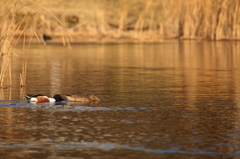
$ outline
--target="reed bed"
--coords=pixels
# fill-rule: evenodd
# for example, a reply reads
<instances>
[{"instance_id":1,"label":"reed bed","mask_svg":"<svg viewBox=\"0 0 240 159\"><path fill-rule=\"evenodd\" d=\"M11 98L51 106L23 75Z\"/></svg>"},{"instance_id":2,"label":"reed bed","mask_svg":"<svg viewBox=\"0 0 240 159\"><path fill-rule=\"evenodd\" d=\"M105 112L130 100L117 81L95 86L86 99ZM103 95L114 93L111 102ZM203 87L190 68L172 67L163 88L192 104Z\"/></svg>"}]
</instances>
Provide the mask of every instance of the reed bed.
<instances>
[{"instance_id":1,"label":"reed bed","mask_svg":"<svg viewBox=\"0 0 240 159\"><path fill-rule=\"evenodd\" d=\"M42 3L42 7L48 7L54 14L59 19L64 23L61 26L55 22L54 17L47 11L41 13L35 21L31 21L38 31L56 38L64 38L63 41L67 43L72 40L72 37L81 39L90 38L100 39L105 38L122 39L153 40L169 38L190 39L227 40L240 40L240 35L239 31L240 29L239 8L240 4L239 0L194 0L190 1L186 0L134 0L130 1L126 0L87 0L77 1L79 0L57 1L49 0ZM35 0L28 0L32 2Z\"/></svg>"},{"instance_id":2,"label":"reed bed","mask_svg":"<svg viewBox=\"0 0 240 159\"><path fill-rule=\"evenodd\" d=\"M26 25L21 29L20 29L23 25L24 20L25 20L28 13L26 13L21 22L17 25L16 24L15 14L17 11L16 3L11 4L8 0L5 0L1 5L0 9L2 14L0 16L0 39L1 37L0 46L0 57L1 62L0 79L0 88L12 87L11 70L11 61L12 57L14 54L16 55L13 50L17 43L20 37L23 33L27 25ZM18 34L15 33L20 30L20 35L19 33L17 39L14 37Z\"/></svg>"},{"instance_id":3,"label":"reed bed","mask_svg":"<svg viewBox=\"0 0 240 159\"><path fill-rule=\"evenodd\" d=\"M47 43L42 39L42 35L46 34L55 39L61 39L64 45L71 47L70 43L75 39L118 39L151 40L167 39L171 38L186 39L228 40L240 40L240 20L238 16L240 13L239 7L240 5L238 0L191 0L193 1L181 0L177 1L173 0L134 0L130 1L126 0L84 0L80 1L76 0L60 1L48 0L50 1L43 1L37 7L33 7L26 18L25 15L28 7L15 11L15 25L19 25L24 17L24 22L16 33L17 35L21 34L23 30L26 37L32 37L33 34L45 44ZM26 5L26 2L20 1L15 6L21 6ZM35 3L35 0L28 0L29 3ZM32 27L24 28L25 23ZM12 16L8 16L10 22ZM14 0L7 0L14 2Z\"/></svg>"},{"instance_id":4,"label":"reed bed","mask_svg":"<svg viewBox=\"0 0 240 159\"><path fill-rule=\"evenodd\" d=\"M20 74L20 87L26 87L27 63L27 57L25 53L25 46L30 45L33 39L38 39L38 42L42 40L43 44L47 44L44 39L43 36L46 32L43 31L47 30L51 30L51 27L54 27L56 31L61 31L61 36L63 40L63 44L71 47L70 42L71 38L68 33L68 30L64 29L63 24L51 11L44 7L40 5L44 0L34 1L29 1L9 0L5 0L2 2L0 2L0 88L7 88L12 86L11 66L11 62L12 56L16 56L20 55L22 56L18 59L22 61L22 71ZM23 53L21 54L13 52L15 47L21 40L23 43ZM44 14L41 14L42 11L51 15L53 19L45 21L44 18Z\"/></svg>"},{"instance_id":5,"label":"reed bed","mask_svg":"<svg viewBox=\"0 0 240 159\"><path fill-rule=\"evenodd\" d=\"M8 4L7 5L7 1L4 1L0 10L2 14L0 16L1 19L0 23L1 27L0 34L0 55L1 59L0 82L0 87L2 88L4 83L4 79L7 78L8 78L8 84L6 85L10 86L12 85L11 80L11 58L13 53L14 37L14 33L13 33L15 25L14 24L14 19L8 19L8 17L14 12L8 12L6 8ZM12 10L10 11L13 11L15 6L13 6Z\"/></svg>"}]
</instances>

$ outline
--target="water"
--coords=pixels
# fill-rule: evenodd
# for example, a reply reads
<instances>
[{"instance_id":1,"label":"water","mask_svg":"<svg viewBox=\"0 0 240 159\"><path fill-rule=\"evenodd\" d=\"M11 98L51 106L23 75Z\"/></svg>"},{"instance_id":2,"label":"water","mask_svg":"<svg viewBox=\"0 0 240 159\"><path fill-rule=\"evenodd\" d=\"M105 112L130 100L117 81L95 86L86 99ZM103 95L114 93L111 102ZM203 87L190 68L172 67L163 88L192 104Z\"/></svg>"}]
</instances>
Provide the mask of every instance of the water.
<instances>
[{"instance_id":1,"label":"water","mask_svg":"<svg viewBox=\"0 0 240 159\"><path fill-rule=\"evenodd\" d=\"M240 79L240 69L239 43L225 42L167 41L159 44L154 43L144 44L73 44L71 50L56 44L44 46L38 45L33 45L25 51L28 57L27 80L27 89L19 89L19 74L21 69L22 59L17 57L13 57L13 88L1 90L0 113L0 158L60 158L64 159L75 158L215 158L235 158L240 157ZM94 94L101 98L100 102L85 103L81 102L69 102L32 104L26 102L23 97L25 93L30 94L40 93L53 96L55 94ZM17 49L21 51L21 45Z\"/></svg>"}]
</instances>

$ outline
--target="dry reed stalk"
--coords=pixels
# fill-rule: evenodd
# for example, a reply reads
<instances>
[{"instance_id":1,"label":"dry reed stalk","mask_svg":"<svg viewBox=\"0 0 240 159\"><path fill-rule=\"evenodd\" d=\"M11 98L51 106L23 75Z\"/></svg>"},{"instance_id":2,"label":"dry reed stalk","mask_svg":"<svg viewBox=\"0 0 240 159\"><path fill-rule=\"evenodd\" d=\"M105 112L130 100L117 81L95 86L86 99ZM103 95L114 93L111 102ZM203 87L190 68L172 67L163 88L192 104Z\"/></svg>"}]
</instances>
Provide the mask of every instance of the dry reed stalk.
<instances>
[{"instance_id":1,"label":"dry reed stalk","mask_svg":"<svg viewBox=\"0 0 240 159\"><path fill-rule=\"evenodd\" d=\"M11 100L12 98L12 88L10 87L2 87L4 88L0 89L0 100Z\"/></svg>"},{"instance_id":2,"label":"dry reed stalk","mask_svg":"<svg viewBox=\"0 0 240 159\"><path fill-rule=\"evenodd\" d=\"M1 47L2 62L0 76L0 87L3 87L5 77L5 73L7 69L8 71L8 83L9 88L12 84L11 73L11 60L13 52L13 49L16 45L21 35L24 31L27 26L27 24L24 28L16 41L14 38L15 37L17 30L18 32L21 26L22 26L23 22L30 11L33 7L29 10L27 12L21 22L16 28L15 24L15 20L14 15L17 10L16 5L16 3L12 5L6 0L5 2L4 0L4 4L3 8L5 9L4 11L5 13L0 17L1 19L4 23L1 23L1 39L0 43ZM8 9L10 5L11 7L10 9L12 10L9 12L7 12L5 10L9 10ZM13 17L9 20L8 21L8 17Z\"/></svg>"},{"instance_id":3,"label":"dry reed stalk","mask_svg":"<svg viewBox=\"0 0 240 159\"><path fill-rule=\"evenodd\" d=\"M153 31L154 19L154 17L155 15L153 11L150 13L150 20L148 32L148 35L151 35Z\"/></svg>"},{"instance_id":4,"label":"dry reed stalk","mask_svg":"<svg viewBox=\"0 0 240 159\"><path fill-rule=\"evenodd\" d=\"M45 8L46 7L40 6L49 13L52 14L50 15L56 19L54 20L57 20L60 24L64 26L64 23L63 25L62 21L59 20L54 13Z\"/></svg>"},{"instance_id":5,"label":"dry reed stalk","mask_svg":"<svg viewBox=\"0 0 240 159\"><path fill-rule=\"evenodd\" d=\"M231 27L229 27L229 24L232 24L232 18L230 13L228 12L231 12L232 4L231 6L232 2L228 1L223 1L221 5L221 11L219 15L219 19L218 24L216 30L216 40L227 39L229 39L231 36Z\"/></svg>"},{"instance_id":6,"label":"dry reed stalk","mask_svg":"<svg viewBox=\"0 0 240 159\"><path fill-rule=\"evenodd\" d=\"M20 87L26 87L26 74L27 62L24 62L23 66L22 67L22 73L20 73Z\"/></svg>"},{"instance_id":7,"label":"dry reed stalk","mask_svg":"<svg viewBox=\"0 0 240 159\"><path fill-rule=\"evenodd\" d=\"M27 57L25 57L26 55L25 56L25 51L26 39L24 34L23 46L23 50L24 56L23 54L24 61L22 67L22 73L20 73L20 87L26 87L26 77L27 63Z\"/></svg>"},{"instance_id":8,"label":"dry reed stalk","mask_svg":"<svg viewBox=\"0 0 240 159\"><path fill-rule=\"evenodd\" d=\"M26 87L21 87L20 90L20 98L21 100L25 100L26 98L25 99L26 91Z\"/></svg>"},{"instance_id":9,"label":"dry reed stalk","mask_svg":"<svg viewBox=\"0 0 240 159\"><path fill-rule=\"evenodd\" d=\"M146 35L149 37L156 37L156 30L159 34L158 36L171 38L172 37L180 37L188 39L192 38L195 39L214 39L218 40L225 39L240 39L240 21L238 17L239 13L239 0L194 0L190 1L182 0L177 1L175 0L146 0L148 1L140 0L135 0L131 1L119 0L112 1L106 0L100 1L92 0L90 8L82 8L74 13L70 11L73 8L77 10L76 6L70 6L65 10L69 10L63 13L59 10L59 15L70 14L80 15L84 17L90 17L89 19L81 21L76 25L74 29L65 27L65 23L61 24L65 29L70 30L77 35L83 35L97 38L102 35L107 36L112 36L117 38L123 35L126 35L141 39ZM54 34L59 31L55 28L50 31ZM53 24L49 22L47 29L52 28ZM89 9L95 10L97 12L88 12ZM79 3L86 4L86 0Z\"/></svg>"},{"instance_id":10,"label":"dry reed stalk","mask_svg":"<svg viewBox=\"0 0 240 159\"><path fill-rule=\"evenodd\" d=\"M105 35L106 34L105 23L105 11L102 9L101 8L100 4L98 5L96 5L95 12L96 22L99 34L101 35Z\"/></svg>"},{"instance_id":11,"label":"dry reed stalk","mask_svg":"<svg viewBox=\"0 0 240 159\"><path fill-rule=\"evenodd\" d=\"M0 100L4 100L4 93L3 89L0 89Z\"/></svg>"},{"instance_id":12,"label":"dry reed stalk","mask_svg":"<svg viewBox=\"0 0 240 159\"><path fill-rule=\"evenodd\" d=\"M0 81L0 86L2 89L4 81L6 74L7 69L8 71L6 79L7 78L11 79L11 69L10 65L12 50L12 41L13 43L12 36L12 30L14 26L14 22L12 18L10 21L7 19L11 12L6 12L6 8L8 4L5 0L1 9L3 9L3 11L1 12L5 13L1 15L0 20L6 23L1 23L0 25L1 31L0 35L1 39L0 43L1 61ZM11 82L10 80L8 86L11 86ZM11 9L14 10L15 4L14 7Z\"/></svg>"},{"instance_id":13,"label":"dry reed stalk","mask_svg":"<svg viewBox=\"0 0 240 159\"><path fill-rule=\"evenodd\" d=\"M49 13L50 13L52 17L56 20L57 20L57 23L54 22L49 20L50 19L45 19L45 17L43 16L41 17L43 22L42 27L44 28L45 32L47 32L52 35L55 36L53 35L58 36L60 36L62 40L62 44L65 46L69 46L67 47L71 48L72 34L68 29L66 29L67 27L56 15L44 7L41 7L45 10ZM45 46L46 44L45 40L42 39L44 38L41 38ZM50 29L55 28L55 33ZM61 16L62 19L65 19L63 18L65 17ZM60 22L60 27L59 25Z\"/></svg>"},{"instance_id":14,"label":"dry reed stalk","mask_svg":"<svg viewBox=\"0 0 240 159\"><path fill-rule=\"evenodd\" d=\"M239 7L239 1L237 0L235 4L236 4L235 7L233 14L232 12L233 22L233 31L232 35L234 39L236 39L240 37L240 30L239 32L240 28L240 24L239 26L240 22L240 18L239 20L238 15L240 14Z\"/></svg>"},{"instance_id":15,"label":"dry reed stalk","mask_svg":"<svg viewBox=\"0 0 240 159\"><path fill-rule=\"evenodd\" d=\"M144 23L144 19L146 14L150 8L152 4L153 0L147 0L145 6L145 8L141 11L143 12L140 12L139 16L136 23L135 24L134 28L135 30L135 37L139 37L141 35L143 28Z\"/></svg>"},{"instance_id":16,"label":"dry reed stalk","mask_svg":"<svg viewBox=\"0 0 240 159\"><path fill-rule=\"evenodd\" d=\"M11 77L11 68L10 64L11 60L11 52L7 53L7 55L3 55L3 56L7 56L2 59L3 61L1 66L0 79L0 88L4 87L3 86L3 84L5 77L5 73L8 69L9 70L8 73L9 73L8 76ZM12 85L8 85L9 87Z\"/></svg>"},{"instance_id":17,"label":"dry reed stalk","mask_svg":"<svg viewBox=\"0 0 240 159\"><path fill-rule=\"evenodd\" d=\"M24 35L23 52L26 44L25 34L28 29L33 30L33 34L32 34L29 42L28 44L29 46L31 42L34 35L35 35L39 41L39 37L34 29L34 27L38 26L36 21L33 22L36 24L32 25L28 20L27 22L27 17L31 16L31 12L38 6L40 6L40 4L43 0L38 1L32 5L29 9L27 9L23 15L23 17L20 21L16 26L16 17L15 19L16 12L18 12L21 8L20 9L16 7L17 3L11 4L11 2L7 0L5 0L1 6L0 9L2 14L0 16L0 21L4 22L5 23L0 23L0 55L1 59L0 82L0 87L3 87L4 83L4 79L7 78L8 80L8 86L9 88L12 84L11 73L11 60L13 52L14 47L16 46L19 41L20 37ZM26 75L27 63L27 59L25 59L22 66L22 73L20 73L20 86L25 88L26 84ZM62 26L63 24L54 14L44 7L40 7L50 13ZM70 38L66 38L66 44L70 47L71 47L70 42ZM37 16L36 15L39 11L39 10L34 12L33 16ZM65 38L67 34L64 32ZM6 77L6 72L8 72L7 76ZM11 11L9 13L9 7ZM51 27L49 24L49 28ZM17 39L14 38L17 37ZM11 19L8 18L10 17Z\"/></svg>"},{"instance_id":18,"label":"dry reed stalk","mask_svg":"<svg viewBox=\"0 0 240 159\"><path fill-rule=\"evenodd\" d=\"M62 43L64 46L68 46L68 48L71 48L71 43L70 40L71 42L71 38L70 34L68 34L67 30L66 30L62 28L60 28L61 33Z\"/></svg>"},{"instance_id":19,"label":"dry reed stalk","mask_svg":"<svg viewBox=\"0 0 240 159\"><path fill-rule=\"evenodd\" d=\"M11 100L12 98L12 88L10 86L9 91L8 100Z\"/></svg>"},{"instance_id":20,"label":"dry reed stalk","mask_svg":"<svg viewBox=\"0 0 240 159\"><path fill-rule=\"evenodd\" d=\"M33 35L32 33L29 41L28 46L29 47L31 43L34 36L36 37L39 42L40 42L40 38L39 37L34 29L32 29L33 31Z\"/></svg>"},{"instance_id":21,"label":"dry reed stalk","mask_svg":"<svg viewBox=\"0 0 240 159\"><path fill-rule=\"evenodd\" d=\"M194 1L190 1L186 2L186 6L189 8L186 11L185 16L185 20L183 30L183 34L184 32L183 38L187 37L188 38L196 38L197 36L197 32L200 24L200 20L197 18L201 18L201 6L196 4L196 2L200 0L196 0Z\"/></svg>"},{"instance_id":22,"label":"dry reed stalk","mask_svg":"<svg viewBox=\"0 0 240 159\"><path fill-rule=\"evenodd\" d=\"M39 21L35 20L29 25L34 25L38 29L37 33L41 32L41 28L45 27L45 31L54 35L60 33L67 36L61 38L66 46L70 40L69 35L73 34L81 36L98 38L111 37L118 38L126 35L132 38L143 39L154 37L154 38L158 37L181 37L187 39L211 39L215 40L228 39L240 39L240 19L238 18L239 12L239 0L194 0L190 1L182 0L177 1L175 0L146 0L148 1L140 0L127 1L125 0L117 0L113 1L105 0L101 1L91 0L89 2L85 1L78 2L81 4L92 4L87 8L83 8L77 9L75 5L69 7L62 11L55 6L57 14L50 11L42 4L41 9L46 11L46 14L42 14L45 18L45 20L42 19L42 25L40 30ZM65 17L69 15L75 15L79 18L79 22L73 27L66 24L67 22ZM45 1L45 4L51 4L51 2ZM96 11L94 12L89 12L89 9ZM23 29L18 29L17 33L21 31ZM56 25L53 21L57 21L57 28ZM21 24L22 28L26 24ZM51 20L48 15L53 17ZM23 19L28 20L24 16ZM155 35L157 31L159 35ZM75 9L77 11L71 11Z\"/></svg>"},{"instance_id":23,"label":"dry reed stalk","mask_svg":"<svg viewBox=\"0 0 240 159\"><path fill-rule=\"evenodd\" d=\"M61 36L62 38L62 42L65 47L67 45L66 38L63 36ZM63 35L64 34L62 28L61 30L61 34Z\"/></svg>"},{"instance_id":24,"label":"dry reed stalk","mask_svg":"<svg viewBox=\"0 0 240 159\"><path fill-rule=\"evenodd\" d=\"M26 87L27 86L26 83L27 67L27 60L28 59L24 60L24 62L22 66L22 73L20 73L20 87Z\"/></svg>"},{"instance_id":25,"label":"dry reed stalk","mask_svg":"<svg viewBox=\"0 0 240 159\"><path fill-rule=\"evenodd\" d=\"M8 80L10 88L12 86L12 82L11 69L11 59L9 64L8 71L8 77L9 79Z\"/></svg>"},{"instance_id":26,"label":"dry reed stalk","mask_svg":"<svg viewBox=\"0 0 240 159\"><path fill-rule=\"evenodd\" d=\"M129 10L129 2L127 0L123 0L122 2L121 0L120 7L120 15L118 29L117 33L117 37L120 37L123 31L125 23L125 21L127 17Z\"/></svg>"},{"instance_id":27,"label":"dry reed stalk","mask_svg":"<svg viewBox=\"0 0 240 159\"><path fill-rule=\"evenodd\" d=\"M42 2L44 0L41 0L39 1L29 9L25 12L24 16L21 21L17 28L14 30L12 31L14 31L13 35L15 35L11 38L14 38L16 34L20 29L23 25L23 23L26 19L30 12ZM28 25L27 23L24 27L24 29L23 29L18 37L18 38L15 42L13 46L15 47L23 33L24 33L25 30Z\"/></svg>"},{"instance_id":28,"label":"dry reed stalk","mask_svg":"<svg viewBox=\"0 0 240 159\"><path fill-rule=\"evenodd\" d=\"M72 48L71 45L71 41L70 43L71 38L67 37L66 36L66 40L68 48L71 49Z\"/></svg>"}]
</instances>

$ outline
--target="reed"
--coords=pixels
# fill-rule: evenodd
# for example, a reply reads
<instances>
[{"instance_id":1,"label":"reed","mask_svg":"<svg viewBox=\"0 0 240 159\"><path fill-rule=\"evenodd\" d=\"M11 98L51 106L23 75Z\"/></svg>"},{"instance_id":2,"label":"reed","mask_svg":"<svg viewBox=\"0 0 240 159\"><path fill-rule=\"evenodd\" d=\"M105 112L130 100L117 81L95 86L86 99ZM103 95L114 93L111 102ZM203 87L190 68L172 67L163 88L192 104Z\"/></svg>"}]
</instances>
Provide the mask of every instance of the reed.
<instances>
[{"instance_id":1,"label":"reed","mask_svg":"<svg viewBox=\"0 0 240 159\"><path fill-rule=\"evenodd\" d=\"M7 83L5 87L10 87L12 86L11 73L11 60L13 53L14 55L13 49L18 41L18 38L16 41L14 37L15 37L16 31L18 31L21 25L17 26L15 24L15 18L14 14L16 11L16 3L14 4L9 8L10 4L8 0L5 0L1 6L1 13L3 13L0 17L0 22L1 20L0 26L1 30L0 35L1 39L0 44L0 53L1 61L0 80L0 88L3 88L5 78L6 80L7 78L8 85ZM8 18L11 17L11 19ZM9 11L10 8L10 13ZM21 33L19 36L20 37Z\"/></svg>"},{"instance_id":2,"label":"reed","mask_svg":"<svg viewBox=\"0 0 240 159\"><path fill-rule=\"evenodd\" d=\"M26 83L27 67L27 59L26 59L23 64L22 67L22 73L20 73L20 87L26 87L27 86Z\"/></svg>"},{"instance_id":3,"label":"reed","mask_svg":"<svg viewBox=\"0 0 240 159\"><path fill-rule=\"evenodd\" d=\"M11 59L13 47L13 43L14 43L13 39L14 34L12 32L14 27L14 20L13 18L9 20L8 17L10 14L14 14L12 12L8 12L6 8L8 4L7 1L4 1L2 5L3 7L0 8L1 9L0 22L1 27L0 38L1 39L0 44L1 69L0 72L0 85L1 89L3 87L4 79L6 78L10 79L8 81L8 86L10 86L12 85L11 80ZM11 7L11 11L15 10L14 5L12 9Z\"/></svg>"},{"instance_id":4,"label":"reed","mask_svg":"<svg viewBox=\"0 0 240 159\"><path fill-rule=\"evenodd\" d=\"M41 15L45 19L40 22L45 26L44 32L50 33L53 37L65 37L64 44L66 39L72 39L68 37L73 34L75 38L116 38L118 39L123 37L133 39L155 39L170 38L193 39L199 39L222 40L226 39L239 40L240 38L240 20L238 16L240 12L239 8L240 4L239 0L233 0L229 1L225 0L194 0L190 1L184 0L134 0L130 1L122 0L83 0L80 2L76 0L71 0L66 3L65 1L59 2L44 1L42 5L43 7L48 6L55 13L52 15L47 11ZM53 15L57 18L61 19L62 25L57 24L57 28Z\"/></svg>"},{"instance_id":5,"label":"reed","mask_svg":"<svg viewBox=\"0 0 240 159\"><path fill-rule=\"evenodd\" d=\"M44 32L44 29L41 33L41 29L45 27L52 27L50 25L46 26L46 22L40 20L43 15L39 13L42 11L48 12L55 20L47 21L48 24L52 23L62 32L61 36L63 37L63 43L69 47L71 47L70 42L71 38L68 33L68 30L64 29L63 24L53 13L46 8L40 5L43 0L35 1L31 4L21 4L22 1L8 0L4 0L6 1L0 2L0 58L0 88L10 87L12 86L11 67L11 60L13 55L18 55L13 51L15 47L19 42L19 41L23 39L23 52L22 56L23 56L22 72L20 74L20 87L26 87L26 78L27 60L25 52L25 48L26 44L30 45L30 44L35 36L39 42ZM42 41L46 44L44 40ZM28 39L28 42L25 40Z\"/></svg>"}]
</instances>

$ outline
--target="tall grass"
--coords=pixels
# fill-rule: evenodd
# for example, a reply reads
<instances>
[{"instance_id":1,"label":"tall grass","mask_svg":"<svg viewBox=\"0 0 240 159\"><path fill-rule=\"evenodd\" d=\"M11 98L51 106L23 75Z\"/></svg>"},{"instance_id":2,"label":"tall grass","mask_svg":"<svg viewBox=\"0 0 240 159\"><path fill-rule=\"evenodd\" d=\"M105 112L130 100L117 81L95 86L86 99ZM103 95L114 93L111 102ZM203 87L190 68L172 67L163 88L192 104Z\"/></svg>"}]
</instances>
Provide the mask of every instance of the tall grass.
<instances>
[{"instance_id":1,"label":"tall grass","mask_svg":"<svg viewBox=\"0 0 240 159\"><path fill-rule=\"evenodd\" d=\"M40 17L33 21L29 19L29 24L34 23L38 32L44 32L54 37L63 37L63 42L67 45L71 38L70 34L77 38L121 38L144 39L176 38L187 39L202 39L221 40L225 39L240 40L240 21L239 16L240 12L239 7L240 7L239 0L190 0L192 1L184 0L130 0L81 0L83 1L73 0L65 1L43 1L42 6L47 7L64 23L60 26L54 19L55 19L47 10L38 15ZM28 0L33 2L35 0Z\"/></svg>"},{"instance_id":2,"label":"tall grass","mask_svg":"<svg viewBox=\"0 0 240 159\"><path fill-rule=\"evenodd\" d=\"M14 51L15 46L19 43L20 39L23 41L23 51L22 58L19 58L20 60L22 59L22 71L20 74L20 87L26 87L27 63L26 54L24 53L25 47L28 42L28 46L32 41L33 37L36 37L39 42L42 37L44 33L44 29L42 32L40 31L46 27L46 23L44 20L44 15L40 14L43 10L49 14L54 17L55 21L51 21L52 23L50 27L54 24L55 26L59 26L55 28L61 28L63 43L71 47L69 37L65 30L63 29L61 21L51 12L47 9L41 6L40 3L44 0L34 1L31 3L26 3L22 4L22 1L14 0L5 0L2 2L0 2L0 88L12 87L11 70L11 60L14 55L19 56ZM48 20L47 23L51 23ZM43 40L44 44L46 42Z\"/></svg>"},{"instance_id":3,"label":"tall grass","mask_svg":"<svg viewBox=\"0 0 240 159\"><path fill-rule=\"evenodd\" d=\"M16 45L17 44L20 37L24 32L27 26L28 25L23 23L26 18L27 14L28 16L29 11L25 14L20 23L21 24L16 25L15 13L16 13L18 9L16 6L17 3L13 3L13 5L10 1L6 0L1 4L0 10L1 8L0 23L0 30L1 28L0 37L1 38L0 45L1 68L0 73L0 85L1 89L5 83L5 87L10 87L12 86L11 73L11 60L14 53L13 50ZM17 39L15 38L16 34L19 30L18 38ZM5 80L7 77L7 85L5 81ZM24 28L20 30L21 26L22 27Z\"/></svg>"},{"instance_id":4,"label":"tall grass","mask_svg":"<svg viewBox=\"0 0 240 159\"><path fill-rule=\"evenodd\" d=\"M10 13L7 8L8 4L7 0L5 1L4 1L1 8L0 9L2 14L0 16L1 20L0 23L1 27L0 34L0 53L1 61L0 80L0 87L3 87L4 79L6 78L10 79L8 81L8 86L10 86L12 85L11 80L11 60L13 52L13 46L15 42L14 39L14 33L13 33L15 28L14 19L13 13L15 9L15 5L12 6ZM9 17L12 16L12 17L10 20Z\"/></svg>"}]
</instances>

